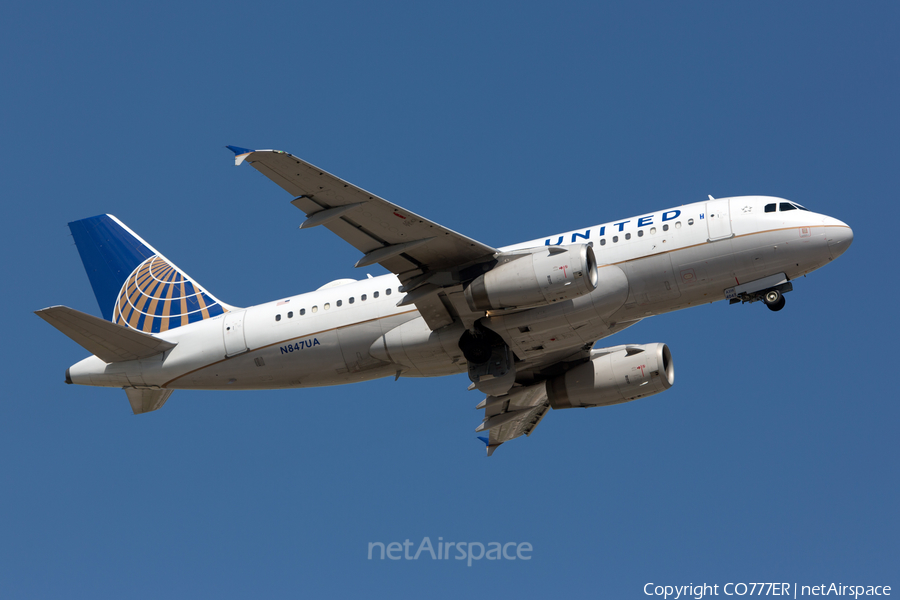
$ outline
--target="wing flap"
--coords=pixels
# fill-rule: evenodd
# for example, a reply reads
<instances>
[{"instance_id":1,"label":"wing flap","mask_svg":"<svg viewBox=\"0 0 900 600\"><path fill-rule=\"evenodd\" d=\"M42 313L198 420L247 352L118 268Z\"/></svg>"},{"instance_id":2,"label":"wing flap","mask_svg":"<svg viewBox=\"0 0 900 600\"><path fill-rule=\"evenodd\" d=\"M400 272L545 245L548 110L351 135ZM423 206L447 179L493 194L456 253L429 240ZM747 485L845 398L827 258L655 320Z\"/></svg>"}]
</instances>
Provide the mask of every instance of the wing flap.
<instances>
[{"instance_id":1,"label":"wing flap","mask_svg":"<svg viewBox=\"0 0 900 600\"><path fill-rule=\"evenodd\" d=\"M454 321L453 315L450 313L439 295L435 294L430 294L414 301L416 307L423 317L426 323L431 330L436 330L450 324Z\"/></svg>"},{"instance_id":2,"label":"wing flap","mask_svg":"<svg viewBox=\"0 0 900 600\"><path fill-rule=\"evenodd\" d=\"M175 347L176 344L136 330L128 328L64 306L55 306L35 311L36 314L91 353L107 363L120 362L151 357Z\"/></svg>"},{"instance_id":3,"label":"wing flap","mask_svg":"<svg viewBox=\"0 0 900 600\"><path fill-rule=\"evenodd\" d=\"M478 407L484 407L485 415L483 423L479 427L490 428L487 440L487 455L491 456L499 445L523 435L530 435L550 409L545 384L541 383L530 386L515 388L503 397L488 396Z\"/></svg>"}]
</instances>

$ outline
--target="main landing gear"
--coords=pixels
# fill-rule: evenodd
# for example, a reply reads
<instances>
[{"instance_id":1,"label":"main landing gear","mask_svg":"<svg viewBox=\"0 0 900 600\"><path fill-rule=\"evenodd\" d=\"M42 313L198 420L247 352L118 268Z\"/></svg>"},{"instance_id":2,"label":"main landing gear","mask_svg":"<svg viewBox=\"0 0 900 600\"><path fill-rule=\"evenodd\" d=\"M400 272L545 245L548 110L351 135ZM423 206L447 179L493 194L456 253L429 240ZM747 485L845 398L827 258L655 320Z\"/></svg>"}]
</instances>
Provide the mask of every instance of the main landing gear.
<instances>
[{"instance_id":1,"label":"main landing gear","mask_svg":"<svg viewBox=\"0 0 900 600\"><path fill-rule=\"evenodd\" d=\"M493 331L476 323L472 330L466 330L462 335L458 344L466 359L469 377L473 384L474 388L491 396L501 396L507 393L514 385L516 376L515 357L512 351L500 335Z\"/></svg>"},{"instance_id":2,"label":"main landing gear","mask_svg":"<svg viewBox=\"0 0 900 600\"><path fill-rule=\"evenodd\" d=\"M461 337L458 344L467 362L473 364L483 364L489 360L493 350L492 346L497 342L485 333L484 329L478 328L473 332L466 330Z\"/></svg>"},{"instance_id":3,"label":"main landing gear","mask_svg":"<svg viewBox=\"0 0 900 600\"><path fill-rule=\"evenodd\" d=\"M471 364L484 364L490 359L496 348L507 346L502 337L495 332L479 324L475 324L474 329L465 331L459 340L458 344L467 362Z\"/></svg>"}]
</instances>

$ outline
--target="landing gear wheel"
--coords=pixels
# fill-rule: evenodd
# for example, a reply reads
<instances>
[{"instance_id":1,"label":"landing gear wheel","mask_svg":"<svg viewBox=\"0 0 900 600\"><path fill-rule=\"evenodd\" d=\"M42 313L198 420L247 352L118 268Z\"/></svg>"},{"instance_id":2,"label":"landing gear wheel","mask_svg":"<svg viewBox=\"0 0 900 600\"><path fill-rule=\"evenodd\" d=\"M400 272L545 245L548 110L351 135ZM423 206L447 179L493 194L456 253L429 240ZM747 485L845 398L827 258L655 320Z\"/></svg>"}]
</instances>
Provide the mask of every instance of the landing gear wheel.
<instances>
[{"instance_id":1,"label":"landing gear wheel","mask_svg":"<svg viewBox=\"0 0 900 600\"><path fill-rule=\"evenodd\" d=\"M490 341L487 336L481 335L473 335L467 330L461 337L458 344L467 362L474 364L482 364L486 362L490 359L492 352Z\"/></svg>"},{"instance_id":2,"label":"landing gear wheel","mask_svg":"<svg viewBox=\"0 0 900 600\"><path fill-rule=\"evenodd\" d=\"M770 310L776 312L781 310L785 305L785 299L782 293L777 290L769 290L765 295L763 301Z\"/></svg>"}]
</instances>

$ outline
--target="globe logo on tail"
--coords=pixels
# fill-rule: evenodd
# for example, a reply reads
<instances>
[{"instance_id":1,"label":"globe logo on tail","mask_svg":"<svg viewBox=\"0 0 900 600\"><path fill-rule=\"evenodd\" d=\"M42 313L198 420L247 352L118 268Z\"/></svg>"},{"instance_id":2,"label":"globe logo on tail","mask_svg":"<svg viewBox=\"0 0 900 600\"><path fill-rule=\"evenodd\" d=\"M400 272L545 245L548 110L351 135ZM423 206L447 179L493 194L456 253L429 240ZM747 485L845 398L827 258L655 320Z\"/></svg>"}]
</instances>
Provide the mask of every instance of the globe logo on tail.
<instances>
[{"instance_id":1,"label":"globe logo on tail","mask_svg":"<svg viewBox=\"0 0 900 600\"><path fill-rule=\"evenodd\" d=\"M155 254L137 266L122 286L115 303L113 322L147 333L157 333L222 314L226 311L220 302L204 291L192 280L161 256Z\"/></svg>"}]
</instances>

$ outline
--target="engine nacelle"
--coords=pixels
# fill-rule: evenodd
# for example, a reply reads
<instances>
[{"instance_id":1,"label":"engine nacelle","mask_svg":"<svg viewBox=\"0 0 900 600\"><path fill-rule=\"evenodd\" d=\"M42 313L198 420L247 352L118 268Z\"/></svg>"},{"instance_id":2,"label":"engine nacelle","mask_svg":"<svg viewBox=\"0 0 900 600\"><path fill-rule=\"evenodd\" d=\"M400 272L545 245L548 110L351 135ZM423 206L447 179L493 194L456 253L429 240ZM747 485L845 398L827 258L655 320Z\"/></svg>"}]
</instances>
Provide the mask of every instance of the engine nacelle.
<instances>
[{"instance_id":1,"label":"engine nacelle","mask_svg":"<svg viewBox=\"0 0 900 600\"><path fill-rule=\"evenodd\" d=\"M665 344L630 345L592 351L592 359L547 382L547 392L551 407L555 409L602 406L617 404L656 394L670 388L674 382L674 370L671 352Z\"/></svg>"},{"instance_id":2,"label":"engine nacelle","mask_svg":"<svg viewBox=\"0 0 900 600\"><path fill-rule=\"evenodd\" d=\"M499 264L489 271L477 277L466 289L465 294L468 304L473 311L540 306L571 299L590 293L597 287L597 263L592 247L586 243L566 246L545 246L502 255Z\"/></svg>"}]
</instances>

